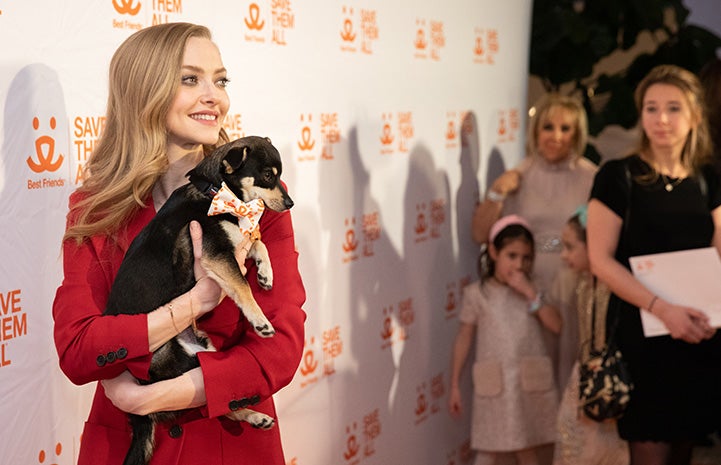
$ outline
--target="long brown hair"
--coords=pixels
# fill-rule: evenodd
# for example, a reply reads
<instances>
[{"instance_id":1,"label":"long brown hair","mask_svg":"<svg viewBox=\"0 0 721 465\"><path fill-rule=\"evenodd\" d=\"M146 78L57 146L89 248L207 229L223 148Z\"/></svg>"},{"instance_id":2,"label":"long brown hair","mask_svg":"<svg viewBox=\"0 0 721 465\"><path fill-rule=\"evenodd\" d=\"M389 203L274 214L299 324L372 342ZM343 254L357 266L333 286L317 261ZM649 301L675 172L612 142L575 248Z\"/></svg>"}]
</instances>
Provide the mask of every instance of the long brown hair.
<instances>
[{"instance_id":1,"label":"long brown hair","mask_svg":"<svg viewBox=\"0 0 721 465\"><path fill-rule=\"evenodd\" d=\"M95 234L112 235L144 205L155 183L167 168L166 144L167 140L166 117L180 83L183 55L188 38L195 37L211 39L211 33L206 27L188 23L169 23L149 27L133 34L122 43L113 55L109 70L109 91L106 113L106 125L95 148L84 168L84 182L78 190L80 200L74 205L69 215L74 220L65 233L64 239L72 238L79 242ZM221 129L218 144L229 141L225 131ZM204 146L206 154L216 146Z\"/></svg>"},{"instance_id":2,"label":"long brown hair","mask_svg":"<svg viewBox=\"0 0 721 465\"><path fill-rule=\"evenodd\" d=\"M688 172L693 175L698 174L702 165L709 162L712 150L712 145L705 108L704 97L704 91L698 78L691 72L675 65L660 65L655 67L644 77L635 90L635 102L639 117L639 127L641 122L643 107L643 101L647 91L653 84L664 84L676 87L684 94L693 117L697 123L689 132L681 154L681 163ZM637 147L637 153L649 152L650 148L650 141L645 132L641 129L641 138ZM652 183L659 175L654 171L645 180Z\"/></svg>"}]
</instances>

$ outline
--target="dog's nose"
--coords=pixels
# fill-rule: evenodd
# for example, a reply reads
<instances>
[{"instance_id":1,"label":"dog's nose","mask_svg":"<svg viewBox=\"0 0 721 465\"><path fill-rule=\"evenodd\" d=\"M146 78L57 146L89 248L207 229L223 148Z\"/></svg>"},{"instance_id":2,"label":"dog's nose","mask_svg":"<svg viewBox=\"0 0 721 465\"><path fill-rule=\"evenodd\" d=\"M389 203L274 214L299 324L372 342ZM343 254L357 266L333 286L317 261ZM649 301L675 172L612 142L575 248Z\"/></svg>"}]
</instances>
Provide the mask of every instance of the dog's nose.
<instances>
[{"instance_id":1,"label":"dog's nose","mask_svg":"<svg viewBox=\"0 0 721 465\"><path fill-rule=\"evenodd\" d=\"M294 206L294 202L293 201L290 197L286 197L284 200L284 205L286 209L289 209L293 207Z\"/></svg>"}]
</instances>

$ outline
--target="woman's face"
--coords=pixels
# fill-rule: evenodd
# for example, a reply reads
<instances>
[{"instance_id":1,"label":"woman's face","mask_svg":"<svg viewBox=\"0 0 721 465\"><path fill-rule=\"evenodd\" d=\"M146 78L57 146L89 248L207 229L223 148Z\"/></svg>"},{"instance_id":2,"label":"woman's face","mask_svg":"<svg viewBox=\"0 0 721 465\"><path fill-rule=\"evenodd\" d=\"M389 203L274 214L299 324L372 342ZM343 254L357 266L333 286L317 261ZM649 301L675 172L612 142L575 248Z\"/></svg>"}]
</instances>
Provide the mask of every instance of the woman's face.
<instances>
[{"instance_id":1,"label":"woman's face","mask_svg":"<svg viewBox=\"0 0 721 465\"><path fill-rule=\"evenodd\" d=\"M691 129L696 125L688 102L683 92L678 87L668 84L658 83L652 85L647 89L643 99L641 121L643 130L648 138L652 150L666 150L670 149L681 150Z\"/></svg>"},{"instance_id":2,"label":"woman's face","mask_svg":"<svg viewBox=\"0 0 721 465\"><path fill-rule=\"evenodd\" d=\"M168 144L169 150L173 147L191 150L202 144L217 144L222 124L229 108L229 99L225 88L228 82L219 51L215 44L206 38L192 37L186 43L181 70L181 82L167 115Z\"/></svg>"},{"instance_id":3,"label":"woman's face","mask_svg":"<svg viewBox=\"0 0 721 465\"><path fill-rule=\"evenodd\" d=\"M576 272L587 271L590 269L586 243L581 240L575 227L566 224L562 232L562 250L560 255L562 260L567 264L569 268Z\"/></svg>"},{"instance_id":4,"label":"woman's face","mask_svg":"<svg viewBox=\"0 0 721 465\"><path fill-rule=\"evenodd\" d=\"M523 273L528 276L532 270L533 260L533 251L531 245L523 239L518 238L512 239L505 243L501 249L497 249L492 244L489 249L490 257L495 261L494 276L500 283L508 283L514 273Z\"/></svg>"},{"instance_id":5,"label":"woman's face","mask_svg":"<svg viewBox=\"0 0 721 465\"><path fill-rule=\"evenodd\" d=\"M549 108L549 110L538 126L537 143L537 148L539 153L544 159L550 163L557 163L567 158L571 153L575 141L576 133L576 119L571 111L560 107Z\"/></svg>"}]
</instances>

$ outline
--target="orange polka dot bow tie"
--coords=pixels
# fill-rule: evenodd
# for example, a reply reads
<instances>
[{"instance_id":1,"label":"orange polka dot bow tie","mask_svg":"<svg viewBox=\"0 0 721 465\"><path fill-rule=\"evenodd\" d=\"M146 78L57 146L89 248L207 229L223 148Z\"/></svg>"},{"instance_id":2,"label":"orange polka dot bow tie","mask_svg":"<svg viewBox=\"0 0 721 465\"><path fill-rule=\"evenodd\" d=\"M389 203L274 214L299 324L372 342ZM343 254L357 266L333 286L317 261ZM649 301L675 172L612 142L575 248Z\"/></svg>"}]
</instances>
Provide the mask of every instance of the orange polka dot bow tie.
<instances>
[{"instance_id":1,"label":"orange polka dot bow tie","mask_svg":"<svg viewBox=\"0 0 721 465\"><path fill-rule=\"evenodd\" d=\"M253 240L258 240L260 236L258 224L265 209L265 205L261 199L254 199L248 202L242 201L223 183L213 199L207 215L210 216L229 213L238 218L238 225L241 233L248 236Z\"/></svg>"}]
</instances>

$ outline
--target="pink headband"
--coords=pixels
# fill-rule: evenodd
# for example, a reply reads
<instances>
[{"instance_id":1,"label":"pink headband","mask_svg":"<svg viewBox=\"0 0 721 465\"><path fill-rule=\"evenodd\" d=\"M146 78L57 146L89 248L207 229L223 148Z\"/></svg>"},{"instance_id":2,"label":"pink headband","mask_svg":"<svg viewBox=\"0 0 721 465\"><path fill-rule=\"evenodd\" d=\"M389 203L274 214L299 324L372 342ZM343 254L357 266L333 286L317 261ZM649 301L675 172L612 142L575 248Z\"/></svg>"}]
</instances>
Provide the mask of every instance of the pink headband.
<instances>
[{"instance_id":1,"label":"pink headband","mask_svg":"<svg viewBox=\"0 0 721 465\"><path fill-rule=\"evenodd\" d=\"M511 225L516 224L520 225L524 227L530 231L530 227L526 220L518 215L512 214L503 217L496 221L492 226L490 230L489 237L489 243L493 243L493 242L496 237L502 230Z\"/></svg>"}]
</instances>

